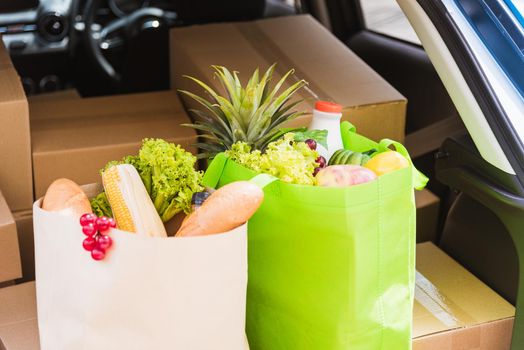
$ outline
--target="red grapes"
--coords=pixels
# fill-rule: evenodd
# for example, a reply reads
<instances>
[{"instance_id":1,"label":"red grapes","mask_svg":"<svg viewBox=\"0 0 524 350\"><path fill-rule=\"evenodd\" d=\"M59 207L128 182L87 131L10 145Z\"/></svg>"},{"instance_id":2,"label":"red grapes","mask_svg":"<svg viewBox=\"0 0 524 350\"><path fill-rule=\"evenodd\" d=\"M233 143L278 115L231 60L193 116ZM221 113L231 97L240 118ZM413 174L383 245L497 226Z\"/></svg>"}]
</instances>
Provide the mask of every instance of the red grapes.
<instances>
[{"instance_id":1,"label":"red grapes","mask_svg":"<svg viewBox=\"0 0 524 350\"><path fill-rule=\"evenodd\" d=\"M98 218L95 214L87 213L80 217L80 224L82 227L82 232L87 236L82 243L84 250L91 252L91 256L93 259L98 261L104 259L106 254L106 250L110 248L112 244L112 239L107 234L111 228L116 228L116 221L112 218L108 218L104 216Z\"/></svg>"}]
</instances>

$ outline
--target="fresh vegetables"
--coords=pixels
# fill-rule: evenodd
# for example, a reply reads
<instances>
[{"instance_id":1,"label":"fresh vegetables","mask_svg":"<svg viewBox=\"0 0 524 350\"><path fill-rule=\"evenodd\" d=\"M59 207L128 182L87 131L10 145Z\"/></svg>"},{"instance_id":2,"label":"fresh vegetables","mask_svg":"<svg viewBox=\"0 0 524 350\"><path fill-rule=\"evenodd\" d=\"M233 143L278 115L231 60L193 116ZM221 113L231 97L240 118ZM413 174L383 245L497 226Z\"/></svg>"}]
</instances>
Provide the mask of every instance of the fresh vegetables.
<instances>
[{"instance_id":1,"label":"fresh vegetables","mask_svg":"<svg viewBox=\"0 0 524 350\"><path fill-rule=\"evenodd\" d=\"M99 216L113 217L113 214L110 206L105 192L101 192L101 193L96 196L97 197L92 198L90 202L93 213Z\"/></svg>"},{"instance_id":2,"label":"fresh vegetables","mask_svg":"<svg viewBox=\"0 0 524 350\"><path fill-rule=\"evenodd\" d=\"M308 130L305 128L301 129L297 129L287 132L293 132L295 141L302 141L307 143L311 148L316 150L318 143L326 148L327 148L327 142L328 130Z\"/></svg>"},{"instance_id":3,"label":"fresh vegetables","mask_svg":"<svg viewBox=\"0 0 524 350\"><path fill-rule=\"evenodd\" d=\"M111 165L102 174L102 180L105 191L113 212L117 225L119 229L151 237L166 237L167 235L164 226L136 169L131 165L127 164Z\"/></svg>"},{"instance_id":4,"label":"fresh vegetables","mask_svg":"<svg viewBox=\"0 0 524 350\"><path fill-rule=\"evenodd\" d=\"M361 166L355 165L331 165L319 171L316 177L319 186L336 187L343 187L356 185L372 181L376 179L377 175L373 172Z\"/></svg>"},{"instance_id":5,"label":"fresh vegetables","mask_svg":"<svg viewBox=\"0 0 524 350\"><path fill-rule=\"evenodd\" d=\"M362 166L367 164L378 175L405 166L406 160L396 160L389 155L376 154L376 150L362 153L343 149L332 151L341 146L339 122L341 106L334 103L318 101L315 106L314 115L339 119L331 119L331 128L312 127L310 131L305 128L286 129L281 127L283 123L302 114L290 110L298 103L288 103L291 96L307 82L299 80L280 95L276 95L284 82L293 71L289 71L271 90L268 85L275 68L273 64L260 79L258 68L253 74L244 88L240 82L237 72L230 72L227 68L220 66L213 66L216 78L222 83L227 96L222 96L200 80L192 77L187 77L204 89L211 96L211 102L206 99L187 91L179 91L194 100L204 107L204 111L193 111L197 118L196 123L187 125L204 133L200 135L208 143L197 143L198 147L206 152L201 157L213 158L218 152L225 152L230 159L258 173L265 173L275 176L284 182L303 185L328 184L341 182L352 184L368 181L372 179L366 170L359 168L346 168L343 173L352 175L350 180L337 175L341 170L337 167L321 172L329 165L349 165ZM329 162L317 152L326 149L329 136L334 137L340 145L331 149ZM314 129L329 129L335 133ZM370 159L373 154L375 159Z\"/></svg>"},{"instance_id":6,"label":"fresh vegetables","mask_svg":"<svg viewBox=\"0 0 524 350\"><path fill-rule=\"evenodd\" d=\"M368 153L355 152L350 150L341 149L336 151L332 156L329 161L329 165L345 165L343 164L352 165L363 165L367 163L371 157Z\"/></svg>"},{"instance_id":7,"label":"fresh vegetables","mask_svg":"<svg viewBox=\"0 0 524 350\"><path fill-rule=\"evenodd\" d=\"M377 154L370 159L365 165L365 167L371 170L378 176L380 176L396 170L408 167L410 165L408 160L403 156L399 153L395 151L387 151L382 153Z\"/></svg>"},{"instance_id":8,"label":"fresh vegetables","mask_svg":"<svg viewBox=\"0 0 524 350\"><path fill-rule=\"evenodd\" d=\"M285 182L306 185L314 185L315 181L314 174L315 168L319 167L319 163L317 163L318 153L312 149L304 142L295 142L293 133L286 133L282 139L270 143L264 153L259 150L253 150L247 143L239 142L232 145L232 149L225 152L231 159L252 170L259 173L266 173L275 176Z\"/></svg>"},{"instance_id":9,"label":"fresh vegetables","mask_svg":"<svg viewBox=\"0 0 524 350\"><path fill-rule=\"evenodd\" d=\"M169 221L173 216L182 211L186 213L190 212L192 193L204 190L201 185L202 177L202 172L195 170L196 157L179 146L160 139L145 139L137 156L129 156L118 162L110 162L106 168L116 164L131 164L136 168L153 202L155 207L163 222ZM91 201L92 206L98 214L108 215L108 205L104 195L100 195Z\"/></svg>"},{"instance_id":10,"label":"fresh vegetables","mask_svg":"<svg viewBox=\"0 0 524 350\"><path fill-rule=\"evenodd\" d=\"M117 227L122 230L150 236L167 237L162 220L167 221L180 211L191 213L183 221L178 236L188 236L203 235L228 231L235 227L244 223L256 210L262 201L263 193L256 185L249 183L231 184L218 190L206 189L201 185L202 173L194 170L196 158L178 146L159 139L146 139L137 156L128 156L119 162L115 161L108 163L101 173L105 191L91 200L96 215L110 213L114 216ZM251 152L247 144L237 143L238 155L248 163L255 163L255 158L260 158L260 151ZM316 154L302 141L302 148L314 161ZM295 143L292 133L286 137L286 143ZM285 142L283 138L279 143L275 143L271 148L277 148ZM93 253L102 260L104 254L98 252ZM94 225L89 234L95 235L96 229ZM195 205L191 208L191 197L195 198ZM92 248L92 242L86 242L87 248ZM206 201L208 190L211 194ZM202 202L202 206L197 206Z\"/></svg>"},{"instance_id":11,"label":"fresh vegetables","mask_svg":"<svg viewBox=\"0 0 524 350\"><path fill-rule=\"evenodd\" d=\"M281 129L282 124L303 114L292 110L300 101L290 103L291 97L302 87L307 84L304 80L299 80L278 95L280 89L289 76L293 74L293 70L288 71L271 89L269 85L275 68L273 64L260 78L258 68L253 74L244 88L241 84L237 72L231 73L227 68L220 66L213 66L216 78L221 82L225 90L225 96L222 96L200 80L192 77L187 77L203 88L212 97L212 103L206 99L187 91L179 91L183 94L198 102L204 109L202 111L194 110L190 111L196 116L196 123L187 125L204 133L201 137L207 139L206 143L197 144L204 152L201 157L212 157L222 151L229 150L238 142L242 142L248 145L252 150L264 150L268 144L280 138L286 131Z\"/></svg>"},{"instance_id":12,"label":"fresh vegetables","mask_svg":"<svg viewBox=\"0 0 524 350\"><path fill-rule=\"evenodd\" d=\"M48 188L42 202L42 209L49 211L56 212L65 215L74 215L78 217L85 213L91 213L91 209L88 198L82 189L74 182L68 179L62 178L54 181Z\"/></svg>"},{"instance_id":13,"label":"fresh vegetables","mask_svg":"<svg viewBox=\"0 0 524 350\"><path fill-rule=\"evenodd\" d=\"M245 223L255 212L262 203L264 196L263 192L258 186L251 182L247 181L237 181L224 186L213 192L205 202L189 216L186 219L176 234L177 237L216 234L229 231Z\"/></svg>"}]
</instances>

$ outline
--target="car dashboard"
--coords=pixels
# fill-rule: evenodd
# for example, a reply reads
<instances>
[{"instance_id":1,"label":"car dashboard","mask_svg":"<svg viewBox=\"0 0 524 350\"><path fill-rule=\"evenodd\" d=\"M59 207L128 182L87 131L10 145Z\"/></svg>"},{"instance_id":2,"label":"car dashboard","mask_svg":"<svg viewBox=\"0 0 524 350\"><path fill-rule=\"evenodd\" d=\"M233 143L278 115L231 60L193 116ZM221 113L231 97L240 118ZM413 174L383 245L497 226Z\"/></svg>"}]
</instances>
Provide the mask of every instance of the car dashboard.
<instances>
[{"instance_id":1,"label":"car dashboard","mask_svg":"<svg viewBox=\"0 0 524 350\"><path fill-rule=\"evenodd\" d=\"M12 55L40 54L44 53L68 51L71 38L70 36L71 16L75 0L17 0L0 5L0 31L5 45Z\"/></svg>"}]
</instances>

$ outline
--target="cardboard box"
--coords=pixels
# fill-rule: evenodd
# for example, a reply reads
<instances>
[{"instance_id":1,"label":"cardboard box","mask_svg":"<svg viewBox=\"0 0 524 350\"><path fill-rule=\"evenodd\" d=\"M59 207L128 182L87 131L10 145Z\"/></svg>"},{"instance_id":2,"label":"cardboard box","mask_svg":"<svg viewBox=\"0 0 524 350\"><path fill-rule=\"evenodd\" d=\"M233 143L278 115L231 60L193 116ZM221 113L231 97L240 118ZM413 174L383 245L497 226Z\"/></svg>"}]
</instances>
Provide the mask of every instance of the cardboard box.
<instances>
[{"instance_id":1,"label":"cardboard box","mask_svg":"<svg viewBox=\"0 0 524 350\"><path fill-rule=\"evenodd\" d=\"M417 245L417 269L414 314L413 343L415 350L508 350L510 347L515 308L456 262L433 244L428 242Z\"/></svg>"},{"instance_id":2,"label":"cardboard box","mask_svg":"<svg viewBox=\"0 0 524 350\"><path fill-rule=\"evenodd\" d=\"M307 89L302 89L298 97L306 100L296 108L309 112L317 99L327 99L345 105L343 119L352 122L360 133L372 139L377 140L387 137L402 142L404 138L406 103L406 99L310 15L299 15L248 22L212 24L170 29L170 53L171 85L172 89L184 89L202 95L203 90L182 75L188 75L196 77L217 89L221 89L220 84L213 76L212 65L221 65L240 72L240 77L244 84L255 69L259 68L264 71L273 63L277 63L274 81L278 81L289 69L295 68L295 77L307 80L309 84ZM305 116L291 124L305 126L309 125L310 116ZM297 81L291 77L284 88ZM183 100L190 107L196 106L187 99Z\"/></svg>"},{"instance_id":3,"label":"cardboard box","mask_svg":"<svg viewBox=\"0 0 524 350\"><path fill-rule=\"evenodd\" d=\"M16 229L18 234L18 243L19 247L22 271L22 275L20 279L17 280L17 283L26 282L35 280L35 271L34 248L34 238L33 229L32 210L14 212L13 215L16 225Z\"/></svg>"},{"instance_id":4,"label":"cardboard box","mask_svg":"<svg viewBox=\"0 0 524 350\"><path fill-rule=\"evenodd\" d=\"M0 289L0 349L5 350L36 350L40 349L37 320L35 282L31 282Z\"/></svg>"},{"instance_id":5,"label":"cardboard box","mask_svg":"<svg viewBox=\"0 0 524 350\"><path fill-rule=\"evenodd\" d=\"M440 198L427 189L420 191L415 191L415 197L417 213L416 230L417 243L429 241L436 242L437 238L437 229L440 207Z\"/></svg>"},{"instance_id":6,"label":"cardboard box","mask_svg":"<svg viewBox=\"0 0 524 350\"><path fill-rule=\"evenodd\" d=\"M29 96L28 99L29 104L36 102L43 101L55 100L76 99L80 99L81 97L76 89L72 88L72 89L61 90L53 92L34 95Z\"/></svg>"},{"instance_id":7,"label":"cardboard box","mask_svg":"<svg viewBox=\"0 0 524 350\"><path fill-rule=\"evenodd\" d=\"M196 142L195 130L179 125L190 122L176 94L172 91L157 92L92 98L38 101L30 104L31 118L31 133L32 139L35 195L37 199L44 194L47 188L55 179L63 177L71 179L80 184L100 182L99 170L109 161L118 160L125 156L137 153L144 138L162 138L181 145L189 151L194 151L191 145Z\"/></svg>"},{"instance_id":8,"label":"cardboard box","mask_svg":"<svg viewBox=\"0 0 524 350\"><path fill-rule=\"evenodd\" d=\"M22 276L22 272L19 249L16 225L13 217L4 197L0 191L0 283L13 280Z\"/></svg>"},{"instance_id":9,"label":"cardboard box","mask_svg":"<svg viewBox=\"0 0 524 350\"><path fill-rule=\"evenodd\" d=\"M437 151L447 138L460 136L466 134L467 130L464 125L461 118L457 115L441 120L407 135L405 139L405 145L409 151L411 158L415 159L428 153Z\"/></svg>"},{"instance_id":10,"label":"cardboard box","mask_svg":"<svg viewBox=\"0 0 524 350\"><path fill-rule=\"evenodd\" d=\"M17 210L30 208L33 201L32 173L31 164L31 150L29 124L29 116L27 100L19 77L12 64L6 49L0 39L0 157L0 186L9 205L12 210Z\"/></svg>"}]
</instances>

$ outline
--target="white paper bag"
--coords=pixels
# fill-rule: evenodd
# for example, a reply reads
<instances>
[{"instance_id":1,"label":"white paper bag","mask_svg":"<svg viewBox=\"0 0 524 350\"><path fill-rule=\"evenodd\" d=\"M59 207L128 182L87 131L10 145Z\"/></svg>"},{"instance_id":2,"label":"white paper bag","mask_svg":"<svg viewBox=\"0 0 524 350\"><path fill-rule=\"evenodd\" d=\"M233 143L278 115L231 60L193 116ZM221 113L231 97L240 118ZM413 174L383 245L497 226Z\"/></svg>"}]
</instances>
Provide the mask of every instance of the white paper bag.
<instances>
[{"instance_id":1,"label":"white paper bag","mask_svg":"<svg viewBox=\"0 0 524 350\"><path fill-rule=\"evenodd\" d=\"M52 350L241 350L245 350L245 309L247 278L247 224L226 233L201 237L167 238L150 238L114 229L109 233L114 242L103 261L95 261L81 245L85 236L77 219L43 211L38 200L33 207L34 221L37 305L41 350Z\"/></svg>"}]
</instances>

